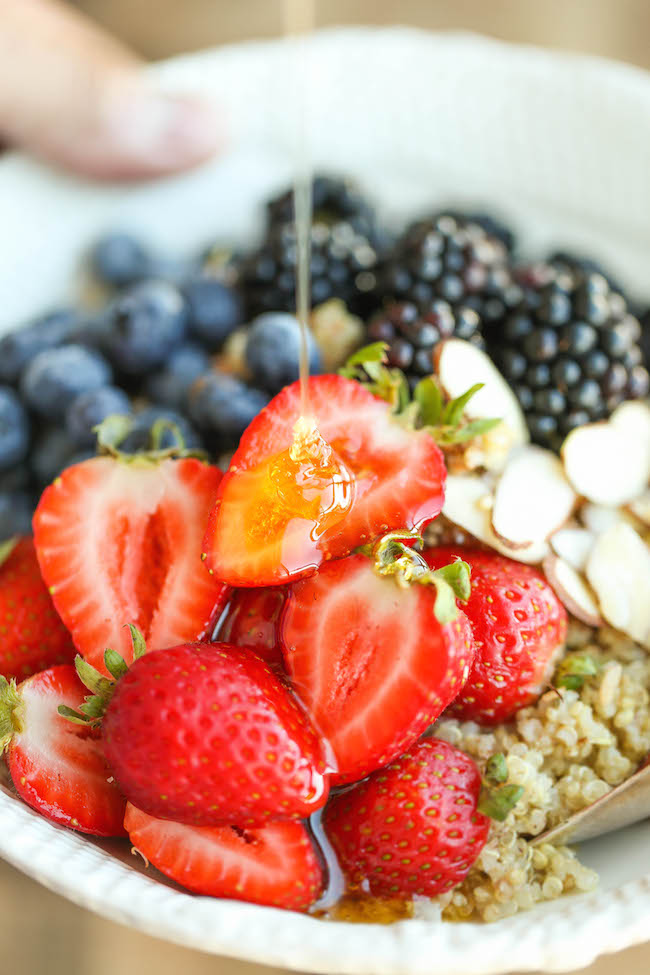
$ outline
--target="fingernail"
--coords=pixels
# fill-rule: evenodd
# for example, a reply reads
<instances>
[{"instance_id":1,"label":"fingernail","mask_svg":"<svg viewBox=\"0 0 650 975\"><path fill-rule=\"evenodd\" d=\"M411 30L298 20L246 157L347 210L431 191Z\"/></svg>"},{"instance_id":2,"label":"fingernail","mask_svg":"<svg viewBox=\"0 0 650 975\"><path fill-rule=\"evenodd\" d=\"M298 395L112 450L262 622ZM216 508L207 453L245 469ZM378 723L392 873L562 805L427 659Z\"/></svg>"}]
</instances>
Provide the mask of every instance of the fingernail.
<instances>
[{"instance_id":1,"label":"fingernail","mask_svg":"<svg viewBox=\"0 0 650 975\"><path fill-rule=\"evenodd\" d=\"M122 91L114 98L111 108L111 120L122 153L151 167L171 170L198 162L212 155L223 141L222 126L212 105L199 97L139 89L128 93Z\"/></svg>"}]
</instances>

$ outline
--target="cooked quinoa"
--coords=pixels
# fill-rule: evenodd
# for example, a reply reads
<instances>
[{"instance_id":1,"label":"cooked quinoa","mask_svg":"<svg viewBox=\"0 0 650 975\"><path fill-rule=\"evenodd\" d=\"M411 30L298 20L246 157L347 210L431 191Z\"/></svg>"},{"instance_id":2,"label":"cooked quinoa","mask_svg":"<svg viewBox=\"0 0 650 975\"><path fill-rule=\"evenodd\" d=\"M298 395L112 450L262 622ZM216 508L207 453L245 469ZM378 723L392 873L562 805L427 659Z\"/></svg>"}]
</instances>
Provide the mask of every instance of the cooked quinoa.
<instances>
[{"instance_id":1,"label":"cooked quinoa","mask_svg":"<svg viewBox=\"0 0 650 975\"><path fill-rule=\"evenodd\" d=\"M521 710L512 723L486 728L474 723L442 718L432 732L474 757L481 770L492 753L505 753L510 783L523 786L524 794L503 823L493 822L489 839L463 884L437 899L444 919L494 921L566 893L592 890L598 883L597 874L580 863L575 853L565 846L531 845L531 838L558 824L602 796L630 776L650 751L650 655L635 642L608 627L594 630L573 621L567 637L567 654L588 654L597 665L598 675L588 678L580 690L549 689L536 704Z\"/></svg>"}]
</instances>

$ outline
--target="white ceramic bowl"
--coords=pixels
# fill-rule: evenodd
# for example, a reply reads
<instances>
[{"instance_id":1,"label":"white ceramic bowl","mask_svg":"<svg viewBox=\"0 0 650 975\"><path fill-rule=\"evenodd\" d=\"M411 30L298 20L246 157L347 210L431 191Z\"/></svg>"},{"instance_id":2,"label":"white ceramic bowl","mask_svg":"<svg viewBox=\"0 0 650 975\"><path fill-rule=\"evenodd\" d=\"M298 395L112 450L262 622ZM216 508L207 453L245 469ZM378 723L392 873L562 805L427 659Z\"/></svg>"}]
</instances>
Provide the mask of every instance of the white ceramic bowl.
<instances>
[{"instance_id":1,"label":"white ceramic bowl","mask_svg":"<svg viewBox=\"0 0 650 975\"><path fill-rule=\"evenodd\" d=\"M539 253L553 245L566 245L602 258L636 296L650 298L647 264L650 242L650 77L640 71L596 60L506 46L469 36L438 36L398 29L326 31L311 42L312 155L319 166L355 174L393 218L402 218L446 202L478 204L501 213L520 230L525 249ZM193 897L143 872L124 846L96 843L47 823L3 789L0 793L0 854L25 872L79 904L157 936L211 952L309 971L406 975L480 975L515 970L564 971L588 965L597 955L645 940L650 930L650 822L584 846L581 856L602 875L596 893L560 900L489 926L408 920L388 927L323 923L306 916L246 904ZM184 252L212 239L250 241L259 224L259 203L290 176L293 138L286 47L264 42L182 59L154 69L162 84L210 90L222 101L229 115L230 149L221 159L193 174L153 185L123 188L82 185L16 155L0 162L0 332L73 291L79 261L90 240L109 227L130 227L164 248Z\"/></svg>"}]
</instances>

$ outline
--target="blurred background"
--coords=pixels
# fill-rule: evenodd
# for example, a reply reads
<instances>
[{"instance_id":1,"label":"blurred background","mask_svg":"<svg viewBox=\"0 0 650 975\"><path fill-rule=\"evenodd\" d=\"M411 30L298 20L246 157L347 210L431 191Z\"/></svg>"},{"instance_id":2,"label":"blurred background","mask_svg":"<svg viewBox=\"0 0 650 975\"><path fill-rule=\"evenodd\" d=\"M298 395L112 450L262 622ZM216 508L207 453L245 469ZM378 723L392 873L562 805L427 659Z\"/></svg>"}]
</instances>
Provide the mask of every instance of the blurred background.
<instances>
[{"instance_id":1,"label":"blurred background","mask_svg":"<svg viewBox=\"0 0 650 975\"><path fill-rule=\"evenodd\" d=\"M9 972L26 975L133 975L156 971L156 975L217 975L282 975L279 970L219 959L164 944L98 918L48 892L7 865L0 862L0 934L3 944L0 975ZM650 69L650 2L643 0L455 0L328 0L317 5L317 25L402 23L438 30L470 30L506 40L590 53L623 60ZM73 0L72 5L80 8L148 58L155 59L207 46L281 34L282 15L279 0ZM650 970L650 946L643 946L600 961L584 971L583 975L646 975Z\"/></svg>"}]
</instances>

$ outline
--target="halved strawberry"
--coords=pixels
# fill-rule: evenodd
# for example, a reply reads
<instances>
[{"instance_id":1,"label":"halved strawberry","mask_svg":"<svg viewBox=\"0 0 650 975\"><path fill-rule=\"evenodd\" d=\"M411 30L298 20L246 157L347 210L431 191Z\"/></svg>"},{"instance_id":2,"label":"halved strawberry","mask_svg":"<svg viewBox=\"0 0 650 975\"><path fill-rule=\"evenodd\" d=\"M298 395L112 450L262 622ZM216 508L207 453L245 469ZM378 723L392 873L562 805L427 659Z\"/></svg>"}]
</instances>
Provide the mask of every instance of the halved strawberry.
<instances>
[{"instance_id":1,"label":"halved strawberry","mask_svg":"<svg viewBox=\"0 0 650 975\"><path fill-rule=\"evenodd\" d=\"M153 866L184 887L196 893L209 896L235 899L305 912L318 897L323 884L322 869L306 828L301 823L287 822L272 823L262 828L245 830L237 827L194 827L152 817L128 802L124 823L132 844Z\"/></svg>"},{"instance_id":2,"label":"halved strawberry","mask_svg":"<svg viewBox=\"0 0 650 975\"><path fill-rule=\"evenodd\" d=\"M221 471L194 458L153 461L145 456L126 460L109 457L92 458L69 468L44 492L34 517L34 538L41 570L58 612L70 632L78 651L95 666L104 671L103 652L108 645L129 661L133 658L127 622L136 623L152 650L202 638L226 599L227 589L211 575L201 561L201 541L208 514L221 479Z\"/></svg>"},{"instance_id":3,"label":"halved strawberry","mask_svg":"<svg viewBox=\"0 0 650 975\"><path fill-rule=\"evenodd\" d=\"M49 669L27 679L18 686L0 678L0 728L9 729L0 741L0 750L6 749L6 761L16 790L26 803L53 822L84 832L102 836L119 836L124 834L123 823L125 800L117 788L105 758L100 733L86 726L72 723L58 714L58 706L64 703L79 707L88 694L72 665L61 665Z\"/></svg>"},{"instance_id":4,"label":"halved strawberry","mask_svg":"<svg viewBox=\"0 0 650 975\"><path fill-rule=\"evenodd\" d=\"M410 746L454 699L465 682L475 654L469 623L461 611L452 622L442 623L435 617L436 591L429 585L397 585L394 579L382 578L365 555L355 555L326 565L317 574L291 586L281 625L281 639L286 667L293 686L322 736L330 742L339 768L331 782L339 784L357 780L394 759Z\"/></svg>"},{"instance_id":5,"label":"halved strawberry","mask_svg":"<svg viewBox=\"0 0 650 975\"><path fill-rule=\"evenodd\" d=\"M286 589L282 587L267 587L263 588L233 590L227 611L217 633L218 641L251 649L273 668L282 670L284 665L279 642L279 622L286 598Z\"/></svg>"},{"instance_id":6,"label":"halved strawberry","mask_svg":"<svg viewBox=\"0 0 650 975\"><path fill-rule=\"evenodd\" d=\"M203 543L209 565L218 578L236 587L283 584L315 571L324 561L343 557L362 544L392 529L420 529L441 512L446 474L443 455L427 431L411 429L392 415L389 405L352 380L333 375L311 377L308 385L309 417L300 421L297 440L294 444L294 427L302 409L298 382L282 390L254 420L244 434L221 485Z\"/></svg>"}]
</instances>

